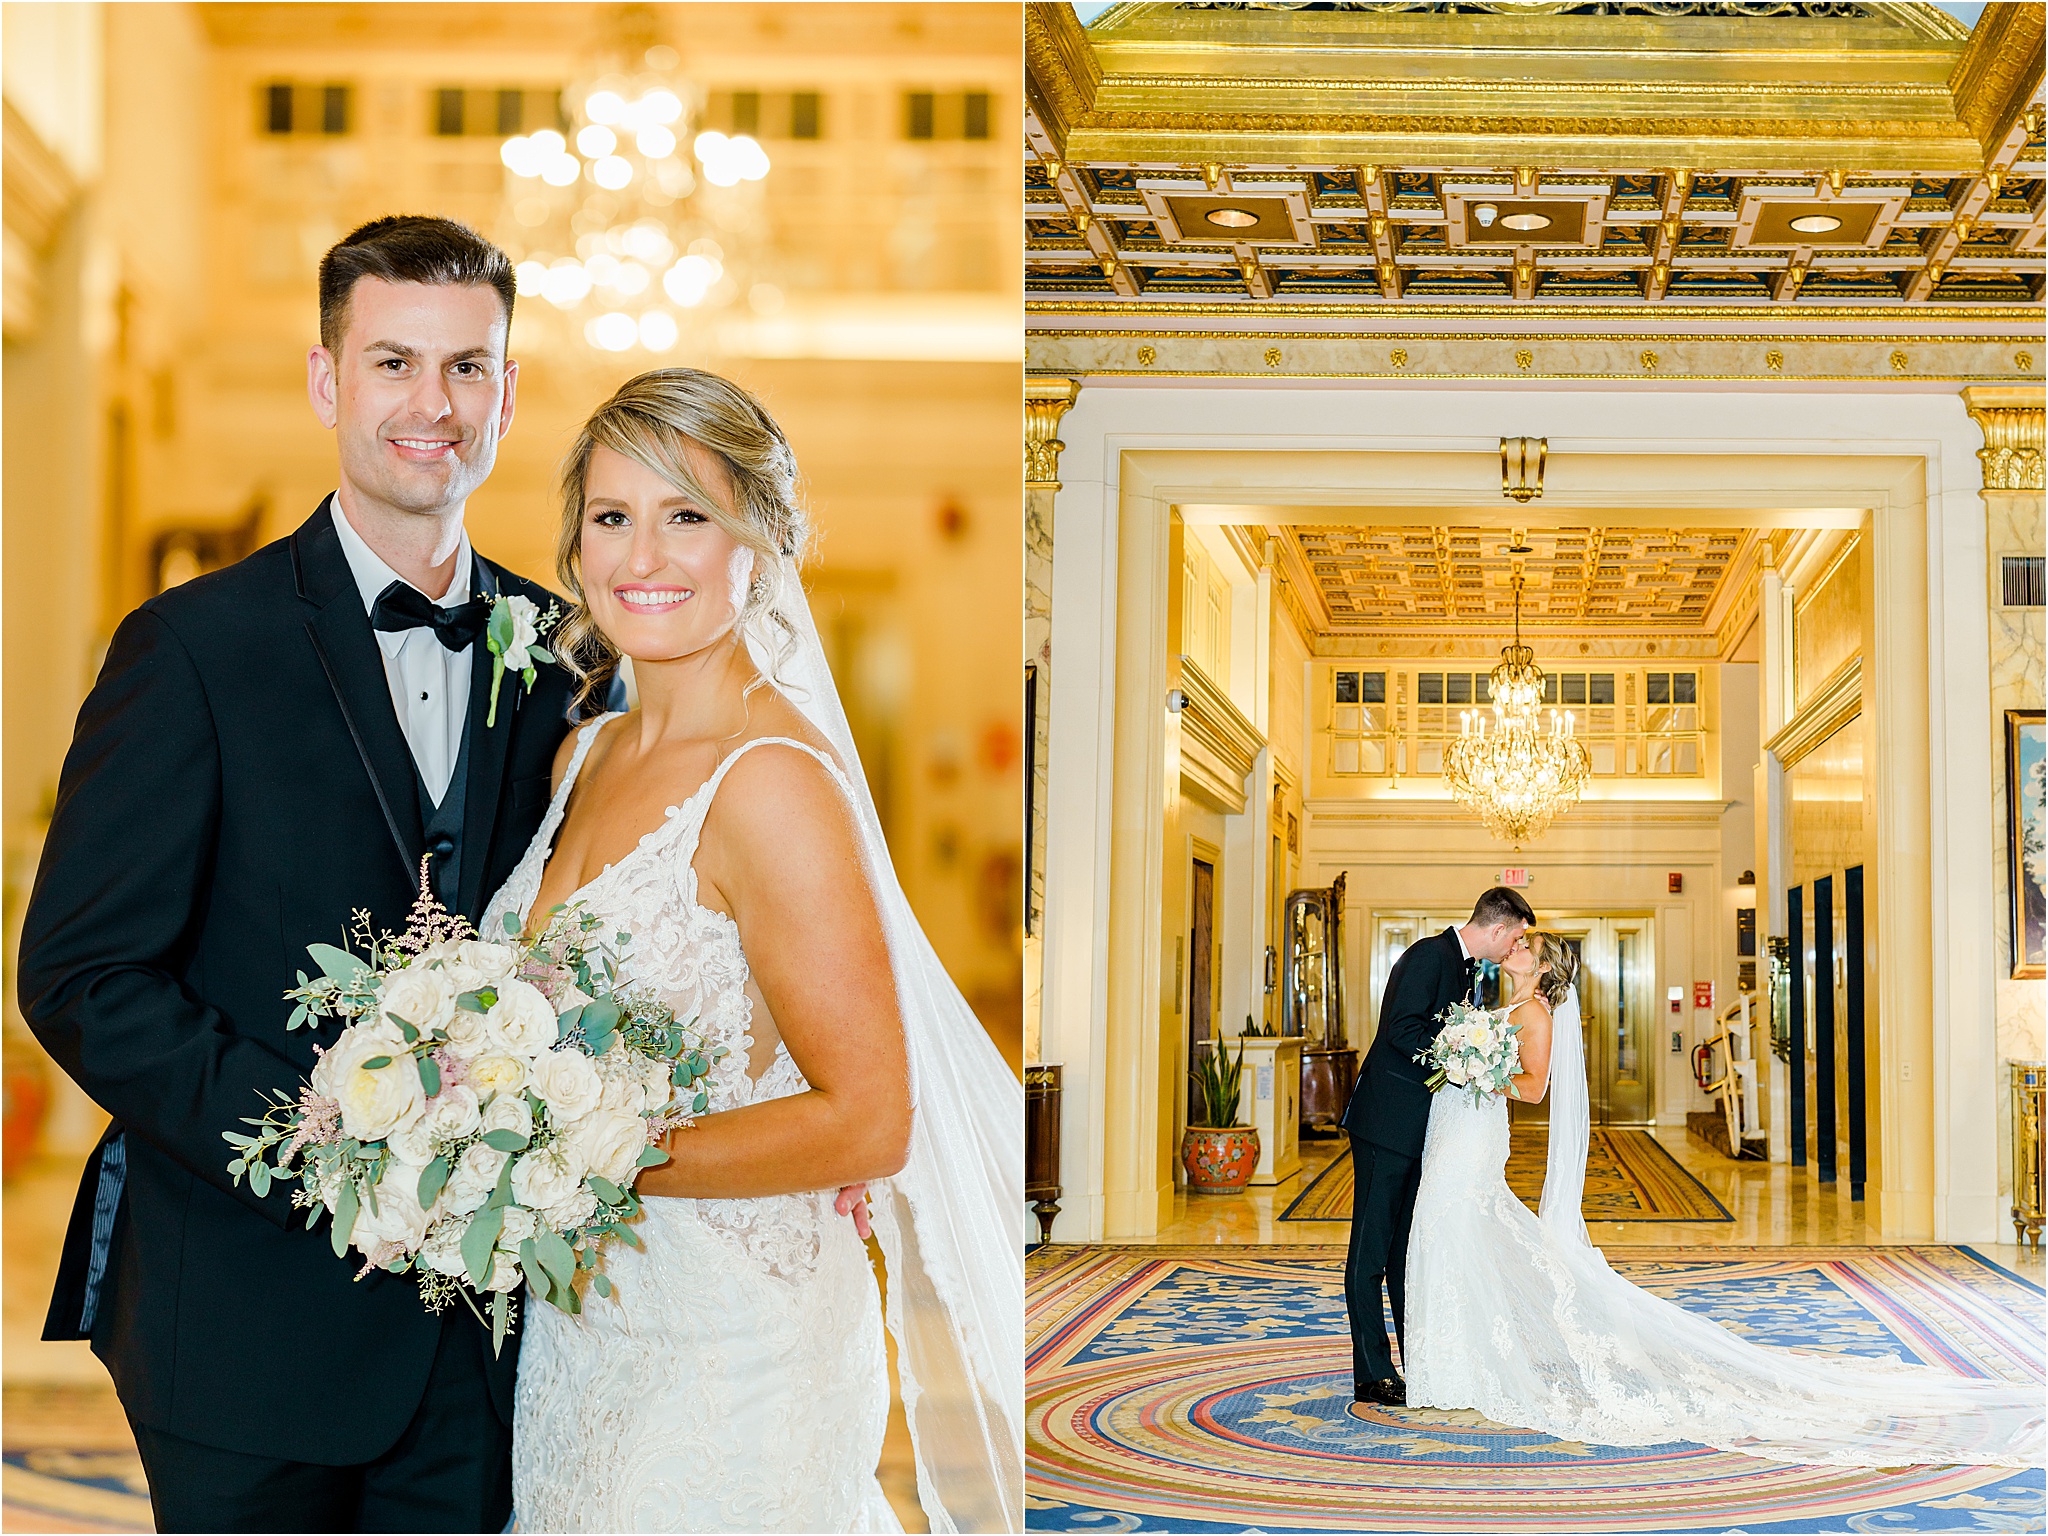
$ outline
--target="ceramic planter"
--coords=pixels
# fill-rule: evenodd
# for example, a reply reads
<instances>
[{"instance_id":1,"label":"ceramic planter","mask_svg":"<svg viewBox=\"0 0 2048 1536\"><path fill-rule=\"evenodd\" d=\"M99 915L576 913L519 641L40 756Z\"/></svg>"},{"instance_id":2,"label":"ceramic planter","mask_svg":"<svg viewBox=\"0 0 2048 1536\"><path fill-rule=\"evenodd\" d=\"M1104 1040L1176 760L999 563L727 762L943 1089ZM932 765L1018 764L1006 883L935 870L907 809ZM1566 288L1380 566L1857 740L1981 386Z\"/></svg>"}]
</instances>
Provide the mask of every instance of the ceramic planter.
<instances>
[{"instance_id":1,"label":"ceramic planter","mask_svg":"<svg viewBox=\"0 0 2048 1536\"><path fill-rule=\"evenodd\" d=\"M1260 1156L1260 1138L1256 1129L1245 1126L1222 1128L1190 1127L1185 1131L1180 1156L1187 1173L1189 1192L1195 1194L1234 1194L1243 1192Z\"/></svg>"}]
</instances>

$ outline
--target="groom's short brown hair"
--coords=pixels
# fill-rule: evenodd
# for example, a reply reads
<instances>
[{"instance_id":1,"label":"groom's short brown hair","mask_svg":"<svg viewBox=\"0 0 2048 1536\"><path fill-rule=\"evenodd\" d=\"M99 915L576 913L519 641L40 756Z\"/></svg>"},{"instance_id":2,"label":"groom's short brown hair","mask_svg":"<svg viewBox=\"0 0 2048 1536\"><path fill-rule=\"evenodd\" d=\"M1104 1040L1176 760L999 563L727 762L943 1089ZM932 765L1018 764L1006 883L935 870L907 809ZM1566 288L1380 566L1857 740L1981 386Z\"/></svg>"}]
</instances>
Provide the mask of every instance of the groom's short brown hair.
<instances>
[{"instance_id":1,"label":"groom's short brown hair","mask_svg":"<svg viewBox=\"0 0 2048 1536\"><path fill-rule=\"evenodd\" d=\"M453 220L433 216L401 215L384 217L361 226L325 253L319 267L319 309L321 345L331 353L338 349L346 333L350 297L357 282L368 276L395 283L491 286L499 295L509 328L516 292L515 268L505 253L471 228Z\"/></svg>"},{"instance_id":2,"label":"groom's short brown hair","mask_svg":"<svg viewBox=\"0 0 2048 1536\"><path fill-rule=\"evenodd\" d=\"M1526 900L1513 888L1498 886L1486 891L1477 901L1469 921L1474 927L1486 927L1518 921L1526 925L1534 925L1535 915Z\"/></svg>"}]
</instances>

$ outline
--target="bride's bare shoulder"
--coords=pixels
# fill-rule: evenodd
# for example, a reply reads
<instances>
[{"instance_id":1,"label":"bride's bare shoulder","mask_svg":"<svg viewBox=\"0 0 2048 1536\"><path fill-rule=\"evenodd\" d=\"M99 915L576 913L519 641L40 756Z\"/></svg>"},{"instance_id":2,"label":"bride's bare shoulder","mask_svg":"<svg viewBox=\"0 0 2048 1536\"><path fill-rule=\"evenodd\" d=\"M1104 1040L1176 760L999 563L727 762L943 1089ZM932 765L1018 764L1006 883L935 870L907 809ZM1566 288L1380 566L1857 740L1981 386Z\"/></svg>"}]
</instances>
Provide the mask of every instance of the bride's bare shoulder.
<instances>
[{"instance_id":1,"label":"bride's bare shoulder","mask_svg":"<svg viewBox=\"0 0 2048 1536\"><path fill-rule=\"evenodd\" d=\"M1538 1030L1547 1035L1551 1027L1552 1011L1539 995L1532 995L1516 1007L1509 1015L1510 1022L1522 1025L1525 1030Z\"/></svg>"}]
</instances>

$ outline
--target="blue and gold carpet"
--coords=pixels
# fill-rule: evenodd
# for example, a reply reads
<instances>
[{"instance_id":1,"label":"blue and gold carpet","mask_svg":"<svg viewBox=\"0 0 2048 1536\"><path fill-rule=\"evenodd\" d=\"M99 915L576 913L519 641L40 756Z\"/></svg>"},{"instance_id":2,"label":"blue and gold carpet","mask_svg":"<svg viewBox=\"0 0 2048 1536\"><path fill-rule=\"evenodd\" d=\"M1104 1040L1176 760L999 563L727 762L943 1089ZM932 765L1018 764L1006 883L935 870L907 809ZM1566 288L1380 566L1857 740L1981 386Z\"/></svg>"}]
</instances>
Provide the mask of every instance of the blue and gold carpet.
<instances>
[{"instance_id":1,"label":"blue and gold carpet","mask_svg":"<svg viewBox=\"0 0 2048 1536\"><path fill-rule=\"evenodd\" d=\"M1343 1250L1333 1247L1193 1248L1052 1246L1027 1261L1027 1525L1030 1530L1236 1533L1417 1532L1834 1532L2035 1531L2048 1525L2043 1471L1944 1467L1857 1469L1785 1465L1684 1444L1620 1449L1572 1443L1498 1426L1471 1413L1382 1409L1367 1423L1350 1418L1349 1348L1342 1290ZM1963 1247L1614 1249L1609 1260L1633 1281L1760 1342L1939 1363L1963 1373L2041 1382L2042 1290Z\"/></svg>"}]
</instances>

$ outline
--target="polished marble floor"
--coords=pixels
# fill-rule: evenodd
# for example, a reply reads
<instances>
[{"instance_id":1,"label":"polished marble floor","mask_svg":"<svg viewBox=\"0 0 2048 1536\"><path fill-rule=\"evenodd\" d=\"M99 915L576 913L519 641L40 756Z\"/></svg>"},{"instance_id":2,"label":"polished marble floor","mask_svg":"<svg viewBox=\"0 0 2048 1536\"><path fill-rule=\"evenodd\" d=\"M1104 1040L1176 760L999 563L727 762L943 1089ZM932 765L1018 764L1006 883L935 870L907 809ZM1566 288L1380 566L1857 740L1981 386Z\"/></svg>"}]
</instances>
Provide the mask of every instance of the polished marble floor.
<instances>
[{"instance_id":1,"label":"polished marble floor","mask_svg":"<svg viewBox=\"0 0 2048 1536\"><path fill-rule=\"evenodd\" d=\"M1863 1205L1849 1200L1846 1183L1833 1188L1820 1185L1812 1168L1731 1160L1679 1128L1659 1127L1654 1133L1659 1144L1714 1194L1734 1217L1732 1222L1599 1222L1589 1226L1594 1241L1601 1246L1877 1244L1887 1241L1866 1218ZM1340 1138L1303 1140L1301 1171L1276 1186L1255 1187L1238 1196L1175 1195L1172 1217L1153 1237L1117 1239L1121 1242L1169 1244L1343 1244L1348 1238L1348 1222L1280 1221L1277 1217L1344 1148ZM1984 1255L2038 1284L2045 1280L2042 1249L2006 1243L1971 1244Z\"/></svg>"}]
</instances>

